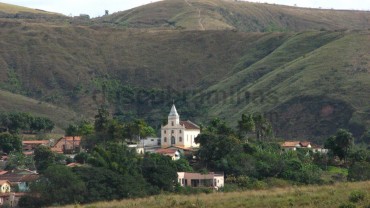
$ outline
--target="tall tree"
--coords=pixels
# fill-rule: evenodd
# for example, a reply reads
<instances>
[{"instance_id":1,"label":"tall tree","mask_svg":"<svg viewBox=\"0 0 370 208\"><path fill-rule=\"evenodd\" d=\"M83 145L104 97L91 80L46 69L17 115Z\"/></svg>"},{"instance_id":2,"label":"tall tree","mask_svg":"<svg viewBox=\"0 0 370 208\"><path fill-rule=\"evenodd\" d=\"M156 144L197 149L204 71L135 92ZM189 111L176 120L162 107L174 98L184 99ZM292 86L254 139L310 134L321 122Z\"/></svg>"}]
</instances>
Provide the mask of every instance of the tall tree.
<instances>
[{"instance_id":1,"label":"tall tree","mask_svg":"<svg viewBox=\"0 0 370 208\"><path fill-rule=\"evenodd\" d=\"M55 154L50 150L50 148L41 145L36 148L34 152L34 158L36 167L38 171L42 173L45 170L55 162L56 158Z\"/></svg>"},{"instance_id":2,"label":"tall tree","mask_svg":"<svg viewBox=\"0 0 370 208\"><path fill-rule=\"evenodd\" d=\"M253 116L253 118L255 125L255 131L257 140L262 140L269 137L273 136L272 126L271 125L267 119L261 114L257 114Z\"/></svg>"},{"instance_id":3,"label":"tall tree","mask_svg":"<svg viewBox=\"0 0 370 208\"><path fill-rule=\"evenodd\" d=\"M339 158L345 162L347 161L347 158L349 154L350 149L352 146L354 142L354 138L351 133L346 130L342 129L339 129L336 134L337 135L329 137L325 143L325 147L331 150L332 154L339 157Z\"/></svg>"},{"instance_id":4,"label":"tall tree","mask_svg":"<svg viewBox=\"0 0 370 208\"><path fill-rule=\"evenodd\" d=\"M238 121L238 132L240 137L243 138L249 133L251 133L255 131L255 123L252 115L251 114L247 115L246 114L242 114L241 120Z\"/></svg>"},{"instance_id":5,"label":"tall tree","mask_svg":"<svg viewBox=\"0 0 370 208\"><path fill-rule=\"evenodd\" d=\"M5 133L0 133L0 149L7 154L13 151L21 151L22 147L22 142L19 136L14 134L14 135L7 132L3 132Z\"/></svg>"}]
</instances>

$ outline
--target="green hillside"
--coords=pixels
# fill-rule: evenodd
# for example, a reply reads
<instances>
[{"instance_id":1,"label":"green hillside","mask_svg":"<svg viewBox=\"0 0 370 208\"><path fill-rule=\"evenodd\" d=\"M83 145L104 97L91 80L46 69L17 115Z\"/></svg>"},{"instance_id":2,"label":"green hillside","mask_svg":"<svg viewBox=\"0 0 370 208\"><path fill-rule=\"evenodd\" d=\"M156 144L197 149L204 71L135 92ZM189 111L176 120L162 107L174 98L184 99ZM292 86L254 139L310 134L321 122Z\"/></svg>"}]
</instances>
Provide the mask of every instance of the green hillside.
<instances>
[{"instance_id":1,"label":"green hillside","mask_svg":"<svg viewBox=\"0 0 370 208\"><path fill-rule=\"evenodd\" d=\"M210 0L206 1L173 1L160 2L86 22L50 21L46 19L29 21L16 18L0 18L0 89L16 94L35 99L34 103L49 103L67 111L60 114L73 115L60 120L58 114L48 113L47 109L22 108L23 98L15 101L6 97L0 107L4 110L27 110L43 115L48 115L61 127L75 118L72 111L92 119L97 107L103 103L108 103L112 114L125 119L144 118L158 129L174 98L183 119L190 119L198 123L204 123L215 117L223 117L233 126L243 113L263 112L273 123L277 137L314 139L327 137L340 128L349 128L357 137L370 127L370 105L369 42L368 17L368 12L317 10L254 3ZM246 26L250 18L237 20L244 25L235 26L221 18L222 22L237 30L175 30L169 30L158 18L167 19L190 5L207 9L216 6L235 15L239 11L260 11L258 22L275 21L275 12L290 16L296 23L285 21L292 27L282 32L240 32L245 31L266 31L266 24L257 24L262 27ZM329 30L340 28L359 28L363 30ZM188 20L180 15L176 24ZM124 28L111 25L119 25L126 20ZM163 18L156 14L161 9ZM306 24L300 22L300 18L305 18ZM315 17L316 12L320 12L319 19ZM147 22L139 18L145 15ZM147 8L153 13L146 13ZM308 30L300 32L295 30Z\"/></svg>"},{"instance_id":2,"label":"green hillside","mask_svg":"<svg viewBox=\"0 0 370 208\"><path fill-rule=\"evenodd\" d=\"M119 27L134 28L164 28L194 30L226 30L235 29L248 32L289 31L320 30L349 29L366 29L370 28L370 12L360 11L343 11L303 8L257 3L242 1L208 0L165 0L158 2L96 19L99 22L112 25Z\"/></svg>"},{"instance_id":3,"label":"green hillside","mask_svg":"<svg viewBox=\"0 0 370 208\"><path fill-rule=\"evenodd\" d=\"M77 121L83 119L82 117L72 110L68 110L65 108L63 108L43 102L38 101L24 96L11 93L6 91L0 90L0 112L9 111L31 112L35 116L47 117L53 120L57 127L55 132L61 132L63 127L65 127L73 121Z\"/></svg>"}]
</instances>

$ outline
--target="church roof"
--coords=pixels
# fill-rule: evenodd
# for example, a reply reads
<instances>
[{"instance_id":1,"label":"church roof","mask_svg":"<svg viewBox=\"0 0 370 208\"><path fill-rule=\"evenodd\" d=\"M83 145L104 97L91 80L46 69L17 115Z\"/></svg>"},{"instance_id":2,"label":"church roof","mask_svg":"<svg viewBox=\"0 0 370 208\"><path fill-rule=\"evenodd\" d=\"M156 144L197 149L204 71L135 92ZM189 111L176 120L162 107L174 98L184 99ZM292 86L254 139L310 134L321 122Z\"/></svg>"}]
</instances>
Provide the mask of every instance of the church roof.
<instances>
[{"instance_id":1,"label":"church roof","mask_svg":"<svg viewBox=\"0 0 370 208\"><path fill-rule=\"evenodd\" d=\"M179 116L176 109L175 105L173 103L173 105L170 112L169 116Z\"/></svg>"},{"instance_id":2,"label":"church roof","mask_svg":"<svg viewBox=\"0 0 370 208\"><path fill-rule=\"evenodd\" d=\"M192 122L188 120L189 121L180 121L180 125L182 125L186 128L184 129L200 129L200 127Z\"/></svg>"}]
</instances>

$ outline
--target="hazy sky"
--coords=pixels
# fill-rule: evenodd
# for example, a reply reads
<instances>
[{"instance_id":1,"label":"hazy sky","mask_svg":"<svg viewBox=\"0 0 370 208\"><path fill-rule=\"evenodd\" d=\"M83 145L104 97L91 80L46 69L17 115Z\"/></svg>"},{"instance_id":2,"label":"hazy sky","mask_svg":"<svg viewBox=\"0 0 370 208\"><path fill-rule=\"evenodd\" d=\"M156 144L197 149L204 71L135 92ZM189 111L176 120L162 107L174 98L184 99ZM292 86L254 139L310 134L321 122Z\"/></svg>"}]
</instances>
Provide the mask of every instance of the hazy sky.
<instances>
[{"instance_id":1,"label":"hazy sky","mask_svg":"<svg viewBox=\"0 0 370 208\"><path fill-rule=\"evenodd\" d=\"M126 10L138 6L152 2L159 1L157 0L0 0L2 2L7 3L34 8L41 9L49 11L61 13L67 15L71 15L75 16L81 14L88 14L92 17L100 16L103 15L105 10L109 10L111 13ZM295 5L303 7L322 8L326 8L343 9L370 10L370 0L251 0L251 1L264 3L264 2L280 4L291 5L291 6Z\"/></svg>"}]
</instances>

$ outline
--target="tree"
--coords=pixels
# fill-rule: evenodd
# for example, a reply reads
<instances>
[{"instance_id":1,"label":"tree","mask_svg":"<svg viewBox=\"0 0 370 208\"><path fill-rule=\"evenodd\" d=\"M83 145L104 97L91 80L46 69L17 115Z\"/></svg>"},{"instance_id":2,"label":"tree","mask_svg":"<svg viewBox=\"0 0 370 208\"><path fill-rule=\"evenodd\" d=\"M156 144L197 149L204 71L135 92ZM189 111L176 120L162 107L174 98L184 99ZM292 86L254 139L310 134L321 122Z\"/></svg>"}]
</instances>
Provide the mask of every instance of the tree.
<instances>
[{"instance_id":1,"label":"tree","mask_svg":"<svg viewBox=\"0 0 370 208\"><path fill-rule=\"evenodd\" d=\"M370 144L370 130L369 130L363 134L359 141L360 142L367 144Z\"/></svg>"},{"instance_id":2,"label":"tree","mask_svg":"<svg viewBox=\"0 0 370 208\"><path fill-rule=\"evenodd\" d=\"M361 162L355 162L349 167L348 174L348 180L353 181L361 181L370 180L370 162L363 161Z\"/></svg>"},{"instance_id":3,"label":"tree","mask_svg":"<svg viewBox=\"0 0 370 208\"><path fill-rule=\"evenodd\" d=\"M177 183L177 172L176 167L174 163L170 157L165 156L157 154L146 154L142 162L142 171L143 175L147 182L148 182L159 190L169 191L173 191L175 186Z\"/></svg>"},{"instance_id":4,"label":"tree","mask_svg":"<svg viewBox=\"0 0 370 208\"><path fill-rule=\"evenodd\" d=\"M54 153L48 147L44 146L41 145L36 148L34 152L34 158L36 167L39 172L43 172L45 170L50 166L55 163L56 157Z\"/></svg>"},{"instance_id":5,"label":"tree","mask_svg":"<svg viewBox=\"0 0 370 208\"><path fill-rule=\"evenodd\" d=\"M98 113L99 114L95 115L94 127L96 132L106 132L108 125L109 117L109 113L108 109L104 106L103 105L98 109Z\"/></svg>"},{"instance_id":6,"label":"tree","mask_svg":"<svg viewBox=\"0 0 370 208\"><path fill-rule=\"evenodd\" d=\"M135 140L138 141L149 136L155 135L155 132L153 128L148 125L145 121L141 120L134 120L136 121L127 124L125 128L125 132L126 136L131 141Z\"/></svg>"},{"instance_id":7,"label":"tree","mask_svg":"<svg viewBox=\"0 0 370 208\"><path fill-rule=\"evenodd\" d=\"M254 115L253 118L255 125L255 131L257 140L261 140L272 136L273 134L272 127L271 125L265 117L261 114L256 114L258 115Z\"/></svg>"},{"instance_id":8,"label":"tree","mask_svg":"<svg viewBox=\"0 0 370 208\"><path fill-rule=\"evenodd\" d=\"M20 137L16 135L11 134L7 132L3 132L5 133L0 133L0 149L7 154L13 151L21 151L22 147L22 142Z\"/></svg>"},{"instance_id":9,"label":"tree","mask_svg":"<svg viewBox=\"0 0 370 208\"><path fill-rule=\"evenodd\" d=\"M339 129L336 134L337 135L329 137L325 143L325 148L327 148L331 150L333 155L338 157L345 162L347 161L347 158L349 154L349 151L352 146L354 142L354 138L351 133L346 130L342 129Z\"/></svg>"},{"instance_id":10,"label":"tree","mask_svg":"<svg viewBox=\"0 0 370 208\"><path fill-rule=\"evenodd\" d=\"M146 195L146 191L133 183L135 179L129 175L123 176L115 172L108 169L95 167L78 167L73 169L74 173L78 175L86 185L86 190L84 197L84 202L88 203L96 201L100 201L117 200L130 197L140 197Z\"/></svg>"},{"instance_id":11,"label":"tree","mask_svg":"<svg viewBox=\"0 0 370 208\"><path fill-rule=\"evenodd\" d=\"M85 184L77 175L72 172L71 168L64 165L50 165L44 172L41 178L35 186L31 186L31 192L39 194L42 201L44 201L45 205L58 204L65 204L78 203L83 202L83 196L86 192L86 188Z\"/></svg>"},{"instance_id":12,"label":"tree","mask_svg":"<svg viewBox=\"0 0 370 208\"><path fill-rule=\"evenodd\" d=\"M22 152L11 152L8 157L8 159L6 165L6 169L8 170L12 170L16 168L22 169L26 169L35 170L35 164L33 158L34 157L24 155Z\"/></svg>"},{"instance_id":13,"label":"tree","mask_svg":"<svg viewBox=\"0 0 370 208\"><path fill-rule=\"evenodd\" d=\"M253 116L251 115L242 114L241 120L239 121L238 122L238 131L239 135L241 138L245 137L248 133L255 132L255 123L253 119Z\"/></svg>"}]
</instances>

